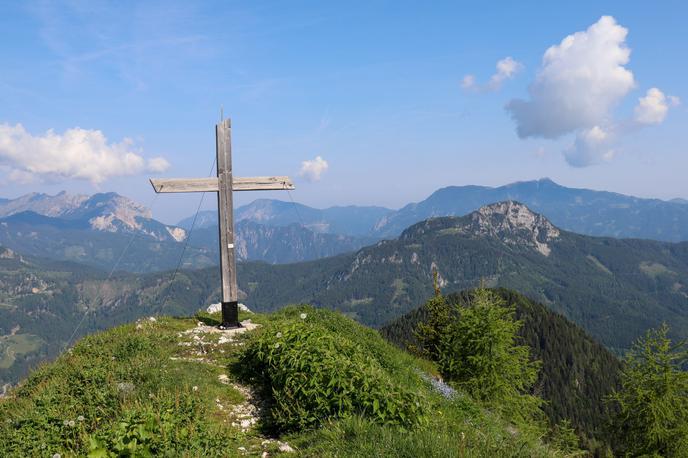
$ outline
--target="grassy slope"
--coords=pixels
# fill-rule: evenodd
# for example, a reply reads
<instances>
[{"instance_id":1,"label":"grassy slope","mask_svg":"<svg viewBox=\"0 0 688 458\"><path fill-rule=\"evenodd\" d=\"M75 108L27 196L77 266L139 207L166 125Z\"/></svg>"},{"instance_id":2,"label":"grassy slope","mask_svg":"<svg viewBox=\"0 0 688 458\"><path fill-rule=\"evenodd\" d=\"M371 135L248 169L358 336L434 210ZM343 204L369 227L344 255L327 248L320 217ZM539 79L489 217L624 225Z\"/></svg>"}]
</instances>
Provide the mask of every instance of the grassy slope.
<instances>
[{"instance_id":1,"label":"grassy slope","mask_svg":"<svg viewBox=\"0 0 688 458\"><path fill-rule=\"evenodd\" d=\"M245 342L218 343L219 334L201 335L199 339L183 332L195 327L198 319L214 324L216 317L200 316L195 319L167 318L126 325L84 338L71 350L53 363L42 366L0 403L0 456L52 456L55 452L67 456L86 454L89 448L100 449L101 456L107 456L102 447L113 449L137 443L140 451L179 456L217 456L247 455L278 454L279 441L267 441L260 423L244 433L237 427L233 407L245 403L245 390L235 383L235 374L231 371ZM433 370L429 363L416 359L385 342L378 334L334 313L322 310L292 307L272 315L251 315L252 320L265 326L246 334L249 339L266 329L286 325L303 311L334 336L341 333L379 361L392 378L399 375L400 383L418 390L425 402L426 418L422 424L406 430L380 425L360 416L324 422L322 427L309 431L293 432L283 437L303 456L565 456L542 444L539 438L523 429L517 430L461 393L451 402L436 394L417 374ZM229 383L222 383L218 376L228 374Z\"/></svg>"}]
</instances>

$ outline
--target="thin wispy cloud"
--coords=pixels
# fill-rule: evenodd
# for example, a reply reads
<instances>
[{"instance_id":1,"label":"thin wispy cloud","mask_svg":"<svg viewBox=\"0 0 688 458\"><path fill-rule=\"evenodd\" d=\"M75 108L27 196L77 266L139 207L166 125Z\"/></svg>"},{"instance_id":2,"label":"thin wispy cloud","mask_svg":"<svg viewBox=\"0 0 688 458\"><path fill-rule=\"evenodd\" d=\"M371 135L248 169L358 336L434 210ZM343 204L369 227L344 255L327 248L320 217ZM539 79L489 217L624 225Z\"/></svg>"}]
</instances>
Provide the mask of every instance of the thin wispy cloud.
<instances>
[{"instance_id":1,"label":"thin wispy cloud","mask_svg":"<svg viewBox=\"0 0 688 458\"><path fill-rule=\"evenodd\" d=\"M525 67L522 64L509 56L496 62L496 70L487 83L483 84L478 83L475 76L471 74L465 75L461 84L462 88L469 91L483 92L490 91L498 91L502 86L505 81L511 79Z\"/></svg>"},{"instance_id":2,"label":"thin wispy cloud","mask_svg":"<svg viewBox=\"0 0 688 458\"><path fill-rule=\"evenodd\" d=\"M40 25L39 35L47 49L51 50L62 72L63 77L69 79L80 78L94 71L94 65L101 65L100 70L110 71L111 75L140 89L145 88L148 81L156 80L162 68L172 63L205 54L213 45L200 31L195 30L194 25L192 5L169 3L164 9L157 7L150 10L147 4L135 4L130 8L118 8L116 4L83 2L41 2L32 5L30 9Z\"/></svg>"}]
</instances>

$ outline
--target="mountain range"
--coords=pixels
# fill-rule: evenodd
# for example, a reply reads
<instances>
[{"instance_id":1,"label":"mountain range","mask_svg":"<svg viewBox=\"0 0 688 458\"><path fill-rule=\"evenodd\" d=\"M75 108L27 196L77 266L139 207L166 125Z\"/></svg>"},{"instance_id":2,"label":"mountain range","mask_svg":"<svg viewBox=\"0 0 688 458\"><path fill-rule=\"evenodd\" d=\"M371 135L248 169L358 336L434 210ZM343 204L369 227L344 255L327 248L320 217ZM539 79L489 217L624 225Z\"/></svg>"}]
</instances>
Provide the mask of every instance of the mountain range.
<instances>
[{"instance_id":1,"label":"mountain range","mask_svg":"<svg viewBox=\"0 0 688 458\"><path fill-rule=\"evenodd\" d=\"M373 233L380 237L395 236L412 224L436 216L461 216L490 203L508 200L515 200L546 216L552 223L565 230L587 235L623 238L638 238L676 242L688 240L688 207L682 199L667 201L634 197L616 193L564 187L547 178L534 181L519 182L499 187L469 186L453 186L440 189L421 202L407 205L398 211L385 216L375 225Z\"/></svg>"},{"instance_id":2,"label":"mountain range","mask_svg":"<svg viewBox=\"0 0 688 458\"><path fill-rule=\"evenodd\" d=\"M517 200L542 214L560 228L587 235L654 239L668 241L688 240L688 207L682 199L667 201L631 197L613 193L563 187L547 179L496 187L466 186L442 188L421 202L409 204L397 211L380 207L347 206L316 209L298 203L261 199L235 209L237 254L239 259L283 263L306 261L354 251L379 240L395 238L408 226L432 217L464 215L484 205L504 200ZM14 199L0 199L0 244L24 254L83 263L106 270L114 268L139 273L174 269L181 260L184 268L200 268L218 264L217 219L215 211L199 212L194 229L190 231L193 218L186 218L173 226L154 220L150 209L117 194L72 195L62 192L54 196L33 193Z\"/></svg>"},{"instance_id":3,"label":"mountain range","mask_svg":"<svg viewBox=\"0 0 688 458\"><path fill-rule=\"evenodd\" d=\"M518 182L498 187L474 186L452 186L439 189L420 202L408 204L396 211L379 207L336 207L320 210L298 204L273 200L259 200L235 210L237 221L249 220L261 224L280 226L301 222L306 226L316 231L382 239L396 237L409 226L429 218L444 216L462 216L488 204L509 200L518 201L548 218L552 223L565 230L587 235L623 238L639 238L675 242L688 240L688 200L677 198L669 201L641 198L610 192L564 187L547 178L538 180ZM213 211L203 215L205 225L216 225L217 219ZM190 218L177 223L181 227L188 227Z\"/></svg>"},{"instance_id":4,"label":"mountain range","mask_svg":"<svg viewBox=\"0 0 688 458\"><path fill-rule=\"evenodd\" d=\"M287 226L293 224L299 224L317 233L331 233L352 236L361 236L370 237L374 235L371 230L379 220L394 211L386 208L371 206L355 206L331 207L324 209L317 209L298 203L267 199L258 199L249 204L236 208L234 212L235 223L248 221L267 226ZM204 211L199 213L195 227L217 227L217 211ZM193 217L188 217L178 222L176 226L189 229L193 221Z\"/></svg>"},{"instance_id":5,"label":"mountain range","mask_svg":"<svg viewBox=\"0 0 688 458\"><path fill-rule=\"evenodd\" d=\"M488 205L466 216L432 218L407 228L396 240L384 240L350 253L304 262L274 265L263 262L238 262L238 277L241 300L256 311L272 311L290 303L304 303L339 310L367 325L379 327L417 307L433 294L433 272L437 272L439 285L447 293L472 288L479 284L514 289L573 321L614 352L620 353L648 328L670 322L674 338L688 337L688 242L674 243L644 240L586 236L562 230L541 215L514 201ZM55 261L17 253L4 247L0 253L0 336L11 350L12 363L0 379L12 380L34 361L57 353L86 312L78 335L157 313L185 315L219 299L218 268L149 273L144 275L119 272L107 280L108 272L79 264Z\"/></svg>"},{"instance_id":6,"label":"mountain range","mask_svg":"<svg viewBox=\"0 0 688 458\"><path fill-rule=\"evenodd\" d=\"M675 243L644 240L586 236L559 229L543 216L516 202L510 201L482 207L466 216L432 218L407 228L396 240L386 240L352 253L305 263L271 266L247 263L239 270L240 287L246 294L247 303L266 309L274 309L285 303L311 303L340 310L368 325L379 326L417 306L432 294L433 271L437 271L440 287L449 292L474 287L480 283L516 290L562 314L581 326L609 348L621 351L647 329L665 321L670 323L677 336L688 336L688 242Z\"/></svg>"},{"instance_id":7,"label":"mountain range","mask_svg":"<svg viewBox=\"0 0 688 458\"><path fill-rule=\"evenodd\" d=\"M218 264L218 233L216 223L205 224L201 216L192 233L179 226L166 225L152 218L151 210L115 193L102 193L89 196L63 193L53 196L35 193L10 200L0 199L0 244L23 254L82 263L108 270L113 268L133 272L147 272L175 269L183 253L182 267L199 268ZM282 226L261 225L245 218L236 225L237 258L272 262L295 262L329 256L358 249L374 240L370 237L325 233L307 228L295 223Z\"/></svg>"}]
</instances>

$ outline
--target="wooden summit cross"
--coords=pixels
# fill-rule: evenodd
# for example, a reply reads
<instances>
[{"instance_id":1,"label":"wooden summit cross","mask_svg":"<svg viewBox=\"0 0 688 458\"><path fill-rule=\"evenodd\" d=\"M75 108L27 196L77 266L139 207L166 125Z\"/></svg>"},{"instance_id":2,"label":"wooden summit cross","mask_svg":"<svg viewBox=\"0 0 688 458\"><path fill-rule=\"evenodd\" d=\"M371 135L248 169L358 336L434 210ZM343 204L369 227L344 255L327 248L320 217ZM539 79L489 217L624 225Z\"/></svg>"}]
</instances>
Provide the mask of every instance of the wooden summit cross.
<instances>
[{"instance_id":1,"label":"wooden summit cross","mask_svg":"<svg viewBox=\"0 0 688 458\"><path fill-rule=\"evenodd\" d=\"M229 118L216 125L216 139L217 177L177 179L149 179L156 193L207 192L218 192L219 239L222 291L222 328L229 328L240 327L238 316L238 293L236 271L236 261L234 241L233 214L233 191L284 190L293 190L294 186L288 176L239 178L232 175L231 147L231 123Z\"/></svg>"}]
</instances>

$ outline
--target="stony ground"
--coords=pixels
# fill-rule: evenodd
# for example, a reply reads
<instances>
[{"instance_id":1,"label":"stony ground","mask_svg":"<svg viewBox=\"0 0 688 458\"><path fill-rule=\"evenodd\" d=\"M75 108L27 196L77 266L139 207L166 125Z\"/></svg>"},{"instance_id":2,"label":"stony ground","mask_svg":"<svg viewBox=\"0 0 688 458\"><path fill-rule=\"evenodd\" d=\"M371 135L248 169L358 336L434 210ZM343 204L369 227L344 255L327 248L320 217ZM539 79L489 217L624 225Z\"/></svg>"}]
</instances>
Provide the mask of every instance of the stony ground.
<instances>
[{"instance_id":1,"label":"stony ground","mask_svg":"<svg viewBox=\"0 0 688 458\"><path fill-rule=\"evenodd\" d=\"M225 330L221 329L216 325L201 321L197 321L195 326L177 333L179 351L169 359L179 362L187 362L191 364L202 364L218 369L217 381L240 395L242 402L231 401L237 397L231 396L224 399L219 397L215 398L216 418L240 431L246 439L245 444L236 447L239 455L268 457L283 454L296 453L295 449L287 443L264 435L258 428L263 409L261 400L251 387L242 384L229 372L227 361L243 346L246 335L260 326L249 318L242 321L240 328ZM157 320L153 317L138 321L136 327L137 331L156 324ZM200 390L199 386L193 386L194 391ZM211 313L216 311L210 308Z\"/></svg>"}]
</instances>

